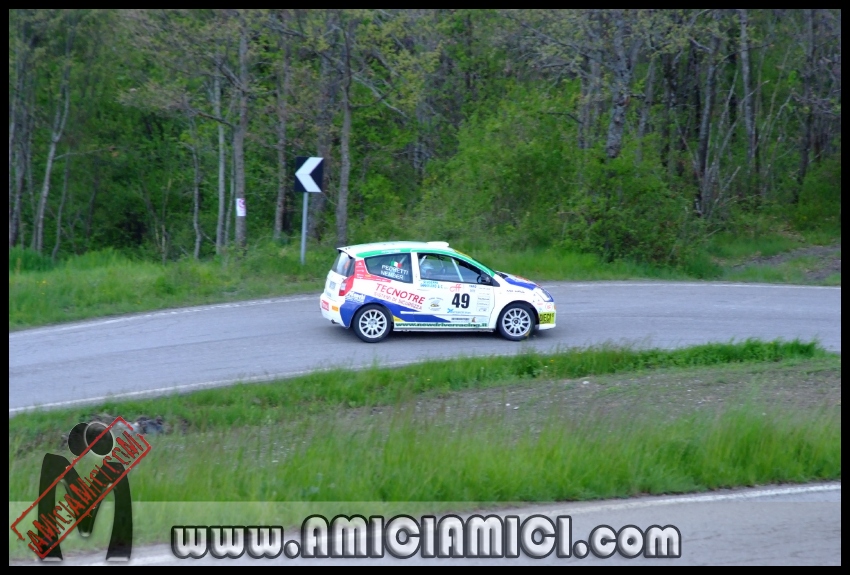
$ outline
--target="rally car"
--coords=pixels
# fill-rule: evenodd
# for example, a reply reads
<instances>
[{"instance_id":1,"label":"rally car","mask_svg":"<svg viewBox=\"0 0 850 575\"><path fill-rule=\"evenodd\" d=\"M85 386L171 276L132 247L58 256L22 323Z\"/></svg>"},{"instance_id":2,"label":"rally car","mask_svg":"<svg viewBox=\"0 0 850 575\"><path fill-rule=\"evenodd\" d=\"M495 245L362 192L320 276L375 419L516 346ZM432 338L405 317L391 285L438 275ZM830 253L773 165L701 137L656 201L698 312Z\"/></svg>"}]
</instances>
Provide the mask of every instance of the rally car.
<instances>
[{"instance_id":1,"label":"rally car","mask_svg":"<svg viewBox=\"0 0 850 575\"><path fill-rule=\"evenodd\" d=\"M337 258L327 277L324 291L320 298L321 313L325 319L354 331L361 340L371 343L380 342L393 331L497 331L507 339L520 342L537 330L554 329L556 308L553 298L545 289L525 278L492 270L468 256L449 247L448 242L385 242L341 247Z\"/></svg>"}]
</instances>

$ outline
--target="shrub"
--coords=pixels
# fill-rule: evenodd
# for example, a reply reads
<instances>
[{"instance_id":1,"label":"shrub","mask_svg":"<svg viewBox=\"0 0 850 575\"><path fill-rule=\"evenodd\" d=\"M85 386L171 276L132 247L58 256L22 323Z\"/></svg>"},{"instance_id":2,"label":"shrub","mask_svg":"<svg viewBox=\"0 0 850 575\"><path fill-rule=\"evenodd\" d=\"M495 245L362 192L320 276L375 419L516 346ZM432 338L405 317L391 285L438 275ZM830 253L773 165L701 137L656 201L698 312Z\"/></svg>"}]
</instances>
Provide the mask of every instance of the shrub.
<instances>
[{"instance_id":1,"label":"shrub","mask_svg":"<svg viewBox=\"0 0 850 575\"><path fill-rule=\"evenodd\" d=\"M814 166L807 174L800 194L794 220L795 226L801 230L810 230L827 228L840 230L841 196L841 153Z\"/></svg>"}]
</instances>

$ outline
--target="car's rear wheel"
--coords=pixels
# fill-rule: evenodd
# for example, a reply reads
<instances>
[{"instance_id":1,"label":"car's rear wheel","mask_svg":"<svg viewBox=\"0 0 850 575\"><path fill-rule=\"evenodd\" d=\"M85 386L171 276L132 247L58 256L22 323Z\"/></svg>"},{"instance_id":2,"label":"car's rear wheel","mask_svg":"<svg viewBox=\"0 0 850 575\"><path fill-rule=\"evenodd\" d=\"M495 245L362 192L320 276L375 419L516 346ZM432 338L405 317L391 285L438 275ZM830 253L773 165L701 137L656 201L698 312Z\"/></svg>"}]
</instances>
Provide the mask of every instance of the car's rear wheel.
<instances>
[{"instance_id":1,"label":"car's rear wheel","mask_svg":"<svg viewBox=\"0 0 850 575\"><path fill-rule=\"evenodd\" d=\"M521 341L528 338L533 331L535 323L534 315L528 306L520 303L512 303L507 306L500 315L497 325L498 331L502 337L512 341Z\"/></svg>"},{"instance_id":2,"label":"car's rear wheel","mask_svg":"<svg viewBox=\"0 0 850 575\"><path fill-rule=\"evenodd\" d=\"M392 328L392 323L391 318L386 310L382 306L376 305L367 305L358 310L353 320L352 324L355 332L362 341L369 343L376 343L386 338L389 334Z\"/></svg>"}]
</instances>

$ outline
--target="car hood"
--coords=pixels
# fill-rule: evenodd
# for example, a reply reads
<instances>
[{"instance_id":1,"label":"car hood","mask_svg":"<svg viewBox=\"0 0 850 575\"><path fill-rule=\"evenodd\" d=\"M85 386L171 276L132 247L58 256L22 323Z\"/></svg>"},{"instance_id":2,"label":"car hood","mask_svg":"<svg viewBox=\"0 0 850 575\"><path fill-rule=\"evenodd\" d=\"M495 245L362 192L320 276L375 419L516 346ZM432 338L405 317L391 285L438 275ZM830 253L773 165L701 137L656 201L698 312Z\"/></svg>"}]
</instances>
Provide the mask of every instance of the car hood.
<instances>
[{"instance_id":1,"label":"car hood","mask_svg":"<svg viewBox=\"0 0 850 575\"><path fill-rule=\"evenodd\" d=\"M497 275L505 280L509 284L515 286L524 288L532 291L536 288L541 286L523 277L503 272L497 271Z\"/></svg>"}]
</instances>

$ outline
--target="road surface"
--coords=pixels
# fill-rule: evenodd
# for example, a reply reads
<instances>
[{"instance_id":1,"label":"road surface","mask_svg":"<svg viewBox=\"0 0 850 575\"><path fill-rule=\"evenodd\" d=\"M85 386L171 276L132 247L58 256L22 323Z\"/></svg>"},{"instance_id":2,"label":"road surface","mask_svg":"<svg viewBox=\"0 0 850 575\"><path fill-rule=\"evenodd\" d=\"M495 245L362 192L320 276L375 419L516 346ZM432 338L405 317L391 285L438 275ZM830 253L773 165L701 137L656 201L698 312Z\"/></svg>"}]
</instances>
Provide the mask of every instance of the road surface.
<instances>
[{"instance_id":1,"label":"road surface","mask_svg":"<svg viewBox=\"0 0 850 575\"><path fill-rule=\"evenodd\" d=\"M706 283L627 282L561 283L545 284L557 303L557 328L540 333L524 344L506 341L493 334L398 333L378 344L364 344L351 332L321 319L317 294L147 313L15 332L9 334L9 415L37 406L47 408L94 403L109 396L132 397L182 392L246 381L262 381L332 367L361 367L373 364L396 365L434 358L467 355L513 354L529 347L543 352L610 342L668 348L748 338L818 339L826 349L841 352L841 289L829 287Z\"/></svg>"}]
</instances>

